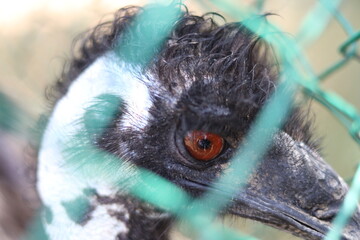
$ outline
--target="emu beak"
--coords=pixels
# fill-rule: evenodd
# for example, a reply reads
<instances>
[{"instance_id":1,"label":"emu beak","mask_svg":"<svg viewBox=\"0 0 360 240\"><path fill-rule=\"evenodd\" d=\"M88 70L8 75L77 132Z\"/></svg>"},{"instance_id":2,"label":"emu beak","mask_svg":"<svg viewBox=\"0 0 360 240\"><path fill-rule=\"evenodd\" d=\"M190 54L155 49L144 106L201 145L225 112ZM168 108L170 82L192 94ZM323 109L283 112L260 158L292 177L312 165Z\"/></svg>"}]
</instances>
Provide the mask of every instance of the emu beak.
<instances>
[{"instance_id":1,"label":"emu beak","mask_svg":"<svg viewBox=\"0 0 360 240\"><path fill-rule=\"evenodd\" d=\"M332 221L338 212L341 205L348 190L346 183L341 178L318 154L303 143L293 140L288 134L281 132L274 137L273 144L267 154L248 180L246 187L242 190L233 198L230 207L224 212L259 221L279 229L285 230L305 239L314 240L323 239L328 231L330 230ZM355 240L360 239L360 213L359 206L341 235L343 240ZM194 182L188 183L191 187L204 190L212 187ZM225 190L218 190L220 194L226 194Z\"/></svg>"},{"instance_id":2,"label":"emu beak","mask_svg":"<svg viewBox=\"0 0 360 240\"><path fill-rule=\"evenodd\" d=\"M322 158L322 157L303 143L293 140L288 134L281 132L276 135L274 139L273 144L268 153L257 169L251 176L245 189L235 197L235 201L229 211L234 214L263 222L277 228L293 233L293 234L306 239L323 239L331 227L331 223L338 211L348 190L346 183L341 178ZM349 223L343 232L342 239L352 240L360 239L360 211L358 207Z\"/></svg>"}]
</instances>

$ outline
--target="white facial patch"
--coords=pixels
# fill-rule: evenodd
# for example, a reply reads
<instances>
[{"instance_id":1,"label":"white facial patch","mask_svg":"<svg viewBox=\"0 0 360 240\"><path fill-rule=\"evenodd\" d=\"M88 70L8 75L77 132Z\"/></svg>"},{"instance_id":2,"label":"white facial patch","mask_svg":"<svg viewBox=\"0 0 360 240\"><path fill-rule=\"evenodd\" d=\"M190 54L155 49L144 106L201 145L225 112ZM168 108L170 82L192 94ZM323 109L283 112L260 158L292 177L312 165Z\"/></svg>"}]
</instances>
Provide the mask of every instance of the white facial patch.
<instances>
[{"instance_id":1,"label":"white facial patch","mask_svg":"<svg viewBox=\"0 0 360 240\"><path fill-rule=\"evenodd\" d=\"M115 239L117 234L127 232L126 228L99 208L93 214L101 216L90 221L84 226L80 226L69 218L62 204L83 195L83 189L92 188L102 195L110 195L115 193L116 191L102 182L101 179L84 180L65 167L66 161L63 156L64 145L79 131L84 128L83 123L78 119L82 119L87 109L99 95L108 94L119 96L124 102L127 109L121 124L128 128L141 129L147 125L149 118L149 109L152 104L149 92L146 85L135 75L134 70L124 63L113 53L108 53L97 60L80 75L72 84L67 93L56 105L46 128L39 153L38 168L38 182L37 187L43 204L53 212L53 222L44 225L50 239L89 239L88 235L93 239Z\"/></svg>"}]
</instances>

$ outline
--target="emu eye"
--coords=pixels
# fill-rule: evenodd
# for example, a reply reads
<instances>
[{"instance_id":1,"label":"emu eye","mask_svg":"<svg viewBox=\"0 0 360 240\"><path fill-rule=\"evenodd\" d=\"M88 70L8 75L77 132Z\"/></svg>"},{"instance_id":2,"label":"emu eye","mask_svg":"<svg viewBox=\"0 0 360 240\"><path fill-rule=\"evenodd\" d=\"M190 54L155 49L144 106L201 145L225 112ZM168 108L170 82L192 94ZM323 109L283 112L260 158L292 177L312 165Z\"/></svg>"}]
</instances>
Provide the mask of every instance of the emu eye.
<instances>
[{"instance_id":1,"label":"emu eye","mask_svg":"<svg viewBox=\"0 0 360 240\"><path fill-rule=\"evenodd\" d=\"M207 161L215 158L222 151L224 144L223 138L216 134L202 131L195 130L187 133L184 139L184 144L187 150L191 156L198 160Z\"/></svg>"}]
</instances>

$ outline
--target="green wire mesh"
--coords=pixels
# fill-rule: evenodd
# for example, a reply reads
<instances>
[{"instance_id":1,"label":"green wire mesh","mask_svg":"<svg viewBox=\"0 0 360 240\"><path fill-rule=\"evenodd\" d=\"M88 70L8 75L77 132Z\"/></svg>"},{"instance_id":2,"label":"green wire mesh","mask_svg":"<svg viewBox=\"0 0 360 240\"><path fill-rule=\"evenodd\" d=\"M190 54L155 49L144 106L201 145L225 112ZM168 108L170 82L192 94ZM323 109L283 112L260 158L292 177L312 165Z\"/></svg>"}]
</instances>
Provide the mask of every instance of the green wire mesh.
<instances>
[{"instance_id":1,"label":"green wire mesh","mask_svg":"<svg viewBox=\"0 0 360 240\"><path fill-rule=\"evenodd\" d=\"M247 27L259 35L273 46L278 57L281 66L280 77L280 83L276 91L263 109L248 135L247 140L248 144L242 147L232 159L232 167L234 171L226 173L214 183L214 188L228 186L226 190L227 195L220 195L214 190L197 199L193 199L186 193L170 182L146 170L132 167L130 172L126 163L120 163L118 159L106 153L93 148L86 136L79 134L75 135L64 147L65 154L70 149L67 160L69 168L81 178L95 176L112 185L122 189L126 187L131 194L175 215L186 225L186 229L197 239L208 240L257 239L251 236L246 236L232 229L223 226L215 220L220 210L230 201L231 197L245 185L251 171L261 159L271 141L271 137L281 126L291 108L296 93L300 90L326 107L347 129L356 143L360 144L360 115L357 109L337 95L324 90L320 85L322 80L343 67L352 59L358 59L356 44L360 37L360 32L355 32L347 21L338 10L340 0L322 0L318 1L302 22L299 32L295 39L280 33L281 31L261 17L259 17L264 1L256 1L253 7L246 7L234 1L226 0L211 0L207 2L198 0L199 4L211 4L241 22ZM159 21L159 32L144 32L141 36L133 33L131 29L116 49L117 53L123 57L145 65L157 51L180 15L181 2L173 4L156 6L156 11L145 9L134 22L134 28L143 21ZM343 57L319 74L315 74L303 53L303 47L316 40L324 30L331 18L335 18L348 34L348 39L338 48ZM331 240L340 239L341 232L357 206L360 194L360 165L354 176L352 185L326 239ZM100 109L95 102L93 108L89 108L86 114L90 117L90 126L94 124L100 129L107 125L107 119L100 120L94 116L94 110ZM40 221L36 221L27 239L45 239L45 235L40 234L44 231ZM81 148L81 161L75 161L80 155L73 156L70 152L76 152L76 144L79 140L87 146ZM131 47L129 43L142 44L143 48L141 52L129 55ZM102 106L104 116L111 116L115 110L110 106ZM100 104L109 100L113 96L98 96ZM75 214L80 214L81 209L74 209ZM104 164L99 168L99 158Z\"/></svg>"}]
</instances>

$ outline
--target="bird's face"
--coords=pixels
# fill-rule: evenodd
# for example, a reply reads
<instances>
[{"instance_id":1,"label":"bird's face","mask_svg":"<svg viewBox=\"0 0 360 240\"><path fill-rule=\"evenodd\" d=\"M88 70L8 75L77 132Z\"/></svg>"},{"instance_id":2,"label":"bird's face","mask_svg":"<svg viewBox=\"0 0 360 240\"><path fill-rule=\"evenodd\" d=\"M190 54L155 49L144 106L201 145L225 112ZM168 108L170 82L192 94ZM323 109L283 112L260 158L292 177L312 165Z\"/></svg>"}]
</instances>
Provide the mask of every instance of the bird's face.
<instances>
[{"instance_id":1,"label":"bird's face","mask_svg":"<svg viewBox=\"0 0 360 240\"><path fill-rule=\"evenodd\" d=\"M141 125L137 126L136 119L137 114L125 100L124 108L115 123L104 133L105 139L113 139L111 145L108 140L98 143L106 150L112 152L128 161L157 173L181 187L195 197L199 197L205 192L212 189L212 183L227 171L232 171L231 157L247 143L246 136L254 119L276 87L274 69L259 40L251 33L237 25L229 25L209 33L190 33L184 36L177 36L175 32L159 55L147 69L137 77L147 90L146 102L145 119L140 116ZM311 140L310 125L299 109L294 109L282 129L273 136L272 143L262 160L251 173L244 189L238 191L237 195L232 197L231 203L223 212L257 220L307 239L322 239L329 230L348 189L344 181L321 157ZM360 239L360 212L358 208L343 234L343 239ZM228 186L216 190L221 195L228 195L226 190ZM246 166L247 159L241 159ZM238 184L234 178L234 185Z\"/></svg>"},{"instance_id":2,"label":"bird's face","mask_svg":"<svg viewBox=\"0 0 360 240\"><path fill-rule=\"evenodd\" d=\"M220 189L213 189L212 183L227 171L233 171L231 157L247 143L246 137L254 120L264 104L276 88L276 73L257 37L239 24L230 24L220 27L199 17L186 16L178 25L166 42L164 48L146 68L139 71L126 63L114 53L108 53L98 59L75 80L65 97L58 102L45 135L39 161L39 188L43 202L57 211L55 215L61 215L60 220L54 220L52 231L58 233L56 225L61 224L66 215L63 209L63 202L53 195L69 192L75 192L73 184L68 182L71 174L63 175L63 159L55 157L60 155L58 148L52 148L62 140L56 129L74 133L74 121L83 117L86 105L99 94L110 93L121 99L121 108L101 136L97 135L95 145L129 163L150 170L176 184L195 198L201 197L206 191L215 190L220 195L229 195L227 188L233 186L224 186ZM274 135L270 147L254 170L250 172L244 188L238 191L223 212L257 220L308 239L322 239L330 228L331 222L338 211L347 191L347 186L344 182L321 157L310 140L309 124L302 116L299 110L295 109L281 130ZM343 234L343 239L354 240L360 238L360 213L358 208ZM62 175L54 182L49 181L49 172L55 176ZM86 236L83 227L77 232ZM75 194L82 194L82 185ZM241 159L245 166L249 159ZM109 216L109 222L115 220ZM238 184L235 177L234 185Z\"/></svg>"},{"instance_id":3,"label":"bird's face","mask_svg":"<svg viewBox=\"0 0 360 240\"><path fill-rule=\"evenodd\" d=\"M266 90L271 91L274 84L264 70L256 74L263 79L252 79L253 88L249 90L247 83L235 82L239 79L219 78L193 78L184 84L180 82L176 86L182 85L176 92L160 86L160 80L151 76L152 80L143 82L148 90L151 103L148 109L146 124L138 127L125 124L130 117L126 114L135 115L127 110L126 101L120 117L105 134L105 139L114 139L113 144L107 144L104 150L111 151L126 160L156 173L176 184L195 197L199 197L207 191L212 189L212 183L224 173L232 170L232 156L246 144L246 136L253 121L269 93L258 90L264 86L271 86ZM321 157L309 139L308 127L304 124L299 110L294 110L282 130L273 136L272 143L263 159L251 173L244 189L240 190L232 199L231 203L223 212L257 220L307 239L322 239L329 230L348 189L344 181ZM358 209L343 234L343 239L358 239L360 235L360 213ZM257 97L246 98L247 91L259 92ZM227 186L217 190L218 194L227 195ZM241 159L245 166L248 159ZM234 178L234 185L238 184Z\"/></svg>"}]
</instances>

